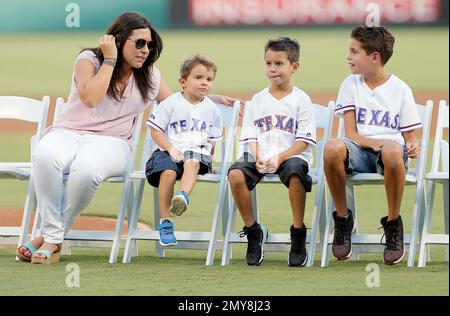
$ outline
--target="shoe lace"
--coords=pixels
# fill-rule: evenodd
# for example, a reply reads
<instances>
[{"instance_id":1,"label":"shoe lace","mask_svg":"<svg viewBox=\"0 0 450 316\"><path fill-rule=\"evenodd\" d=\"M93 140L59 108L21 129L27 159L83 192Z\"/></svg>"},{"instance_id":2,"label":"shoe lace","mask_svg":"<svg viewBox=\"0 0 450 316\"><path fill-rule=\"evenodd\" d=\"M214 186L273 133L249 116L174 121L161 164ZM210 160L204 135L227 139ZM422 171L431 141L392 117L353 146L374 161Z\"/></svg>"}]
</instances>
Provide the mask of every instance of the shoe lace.
<instances>
[{"instance_id":1,"label":"shoe lace","mask_svg":"<svg viewBox=\"0 0 450 316\"><path fill-rule=\"evenodd\" d=\"M255 232L247 230L244 229L238 233L239 237L241 238L245 236L247 236L248 240L248 246L247 244L248 250L257 250L259 247L259 240L258 233L256 230Z\"/></svg>"},{"instance_id":2,"label":"shoe lace","mask_svg":"<svg viewBox=\"0 0 450 316\"><path fill-rule=\"evenodd\" d=\"M386 246L387 249L392 250L399 249L400 239L400 235L397 230L396 227L391 227L387 226L385 231L382 236L380 242L382 245ZM383 243L383 238L385 238L385 243ZM379 229L383 228L383 226L381 226Z\"/></svg>"},{"instance_id":3,"label":"shoe lace","mask_svg":"<svg viewBox=\"0 0 450 316\"><path fill-rule=\"evenodd\" d=\"M334 230L336 231L335 238L337 244L341 245L345 243L345 240L347 236L347 234L346 234L350 227L350 225L349 221L341 221L337 223L336 223L333 229Z\"/></svg>"},{"instance_id":4,"label":"shoe lace","mask_svg":"<svg viewBox=\"0 0 450 316\"><path fill-rule=\"evenodd\" d=\"M173 234L173 226L171 225L168 225L160 227L160 232L165 235L168 235Z\"/></svg>"}]
</instances>

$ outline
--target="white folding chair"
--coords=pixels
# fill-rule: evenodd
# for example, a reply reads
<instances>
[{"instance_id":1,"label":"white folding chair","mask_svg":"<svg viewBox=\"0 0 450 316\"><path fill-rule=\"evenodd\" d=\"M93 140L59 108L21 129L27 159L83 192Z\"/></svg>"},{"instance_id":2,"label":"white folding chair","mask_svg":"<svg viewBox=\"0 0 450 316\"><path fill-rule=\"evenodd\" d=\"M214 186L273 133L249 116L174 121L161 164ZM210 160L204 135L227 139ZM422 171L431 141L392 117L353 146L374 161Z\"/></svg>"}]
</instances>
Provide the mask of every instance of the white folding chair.
<instances>
[{"instance_id":1,"label":"white folding chair","mask_svg":"<svg viewBox=\"0 0 450 316\"><path fill-rule=\"evenodd\" d=\"M234 131L236 127L240 104L238 100L232 107L227 107L218 103L217 105L221 112L223 125L227 132L223 139L221 149L220 166L214 169L214 173L197 176L197 181L218 184L219 188L217 193L211 231L207 232L181 231L176 231L177 245L169 247L171 249L208 249L206 265L212 265L214 260L215 251L219 241L217 240L220 217L222 220L222 226L226 221L222 217L228 215L223 210L227 209L227 198L226 172L231 164L234 141ZM144 187L146 186L145 165L151 154L154 145L150 136L150 130L148 127L144 149L141 162L140 170L133 172L128 176L132 179L136 179L136 193L130 219L129 220L130 224L123 259L123 263L129 263L135 246L132 241L139 240L155 240L156 254L157 257L164 257L164 250L168 248L159 245L159 230L160 214L157 188L153 188L154 208L154 230L137 230L137 224L139 217ZM222 228L224 234L224 225ZM216 150L215 157L218 151Z\"/></svg>"},{"instance_id":2,"label":"white folding chair","mask_svg":"<svg viewBox=\"0 0 450 316\"><path fill-rule=\"evenodd\" d=\"M122 189L117 219L116 222L116 227L114 231L71 230L67 234L64 239L63 250L63 254L70 254L70 248L75 247L111 247L109 262L115 264L122 239L122 233L126 209L131 210L131 207L134 187L128 176L134 168L139 140L142 121L144 114L143 112L135 118L132 134L130 158L128 164L126 173L123 176L106 178L103 182L118 183L122 185ZM54 117L54 121L64 108L64 98L57 98ZM38 227L40 227L40 216L36 216L33 228L33 236L34 238L40 234Z\"/></svg>"},{"instance_id":3,"label":"white folding chair","mask_svg":"<svg viewBox=\"0 0 450 316\"><path fill-rule=\"evenodd\" d=\"M35 195L33 181L33 176L31 160L36 144L40 139L46 126L48 110L50 100L50 96L44 96L41 101L24 97L10 96L0 96L0 119L10 119L37 123L36 129L36 133L31 139L30 162L0 162L0 179L14 179L28 181L28 184L21 227L0 227L0 237L3 242L9 244L18 242L18 246L22 245L28 237L28 232L30 219L35 203Z\"/></svg>"},{"instance_id":4,"label":"white folding chair","mask_svg":"<svg viewBox=\"0 0 450 316\"><path fill-rule=\"evenodd\" d=\"M310 267L313 266L316 247L316 238L319 229L319 235L321 240L324 233L325 224L323 215L325 211L325 207L326 203L325 198L325 178L323 170L323 146L331 135L334 111L334 102L330 101L327 107L316 104L313 105L316 121L316 125L318 129L323 129L323 139L317 143L316 152L316 168L310 168L309 173L313 182L317 187L313 209L311 228L306 240L308 247L308 258L306 266ZM222 265L228 265L231 257L231 243L247 243L246 237L240 237L238 233L234 232L235 228L237 208L234 200L228 205L230 205L227 227L223 246ZM290 248L290 234L276 233L271 233L269 229L268 237L265 245L265 251L289 252ZM252 209L255 220L259 221L259 216L257 199L257 187L252 192ZM265 175L259 183L281 183L279 175Z\"/></svg>"},{"instance_id":5,"label":"white folding chair","mask_svg":"<svg viewBox=\"0 0 450 316\"><path fill-rule=\"evenodd\" d=\"M449 230L449 143L443 139L444 129L449 129L449 105L444 101L440 101L433 151L431 169L429 173L425 174L425 179L428 185L426 198L426 202L423 227L420 248L418 266L425 267L426 263L429 259L427 245L432 244L442 244L447 245L446 255L448 260ZM431 233L431 223L436 183L441 183L443 187L444 221L445 233L441 234ZM441 163L441 167L439 169L439 163Z\"/></svg>"},{"instance_id":6,"label":"white folding chair","mask_svg":"<svg viewBox=\"0 0 450 316\"><path fill-rule=\"evenodd\" d=\"M423 128L421 143L421 150L420 155L416 161L414 168L408 168L405 181L405 185L416 186L415 195L415 201L413 209L413 217L411 233L404 236L405 244L409 245L409 249L407 266L410 267L414 266L415 253L417 244L419 240L420 229L419 226L422 222L424 202L424 179L429 133L432 111L433 101L427 101L426 106L418 105L417 106ZM381 244L382 234L361 234L358 232L357 217L357 207L355 197L355 187L363 185L379 185L384 184L384 177L376 173L359 173L355 175L348 175L346 179L346 197L348 209L352 209L355 222L352 237L352 241L353 253L351 259L355 260L359 259L359 253L376 252L383 252L384 248ZM332 213L334 205L330 196L326 213L325 242L323 244L321 266L324 267L329 264L330 256L330 249L329 245L332 244L333 238L331 231L333 224ZM338 138L344 137L344 126L342 117L339 121Z\"/></svg>"}]
</instances>

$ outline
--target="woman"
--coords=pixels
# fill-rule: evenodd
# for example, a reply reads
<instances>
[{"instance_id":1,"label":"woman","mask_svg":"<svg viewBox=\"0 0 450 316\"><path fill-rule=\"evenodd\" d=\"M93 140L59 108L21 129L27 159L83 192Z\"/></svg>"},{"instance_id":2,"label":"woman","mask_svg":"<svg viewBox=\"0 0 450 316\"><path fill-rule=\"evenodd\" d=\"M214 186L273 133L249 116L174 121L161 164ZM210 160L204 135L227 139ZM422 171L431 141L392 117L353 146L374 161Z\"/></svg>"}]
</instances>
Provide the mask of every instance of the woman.
<instances>
[{"instance_id":1,"label":"woman","mask_svg":"<svg viewBox=\"0 0 450 316\"><path fill-rule=\"evenodd\" d=\"M130 154L130 140L135 116L142 112L155 100L161 101L173 93L161 78L161 74L154 64L161 54L163 44L160 36L145 17L137 13L128 12L119 16L107 30L107 34L101 37L99 47L85 50L81 52L75 62L72 85L66 106L56 122L37 146L33 159L35 189L42 220L42 235L18 248L17 255L22 261L30 261L34 263L50 263L59 261L62 241L81 212L92 200L101 182L107 178L124 174ZM216 96L214 101L230 104L234 101L230 98ZM67 180L62 179L68 173Z\"/></svg>"}]
</instances>

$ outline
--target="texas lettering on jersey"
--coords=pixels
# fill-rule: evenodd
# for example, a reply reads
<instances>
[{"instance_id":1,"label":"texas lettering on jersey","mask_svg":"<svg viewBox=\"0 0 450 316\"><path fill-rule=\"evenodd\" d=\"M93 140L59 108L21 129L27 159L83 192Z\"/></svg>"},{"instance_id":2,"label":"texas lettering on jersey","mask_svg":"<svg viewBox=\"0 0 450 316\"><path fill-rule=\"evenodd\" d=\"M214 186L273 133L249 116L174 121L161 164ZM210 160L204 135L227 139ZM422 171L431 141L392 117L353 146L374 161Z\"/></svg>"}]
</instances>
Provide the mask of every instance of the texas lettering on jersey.
<instances>
[{"instance_id":1,"label":"texas lettering on jersey","mask_svg":"<svg viewBox=\"0 0 450 316\"><path fill-rule=\"evenodd\" d=\"M390 128L395 130L399 130L399 124L400 116L399 114L393 115L388 111L378 110L369 110L365 108L358 108L356 115L356 120L357 124L369 125Z\"/></svg>"},{"instance_id":2,"label":"texas lettering on jersey","mask_svg":"<svg viewBox=\"0 0 450 316\"><path fill-rule=\"evenodd\" d=\"M271 115L255 120L254 123L255 127L259 128L260 133L268 132L274 129L282 130L290 133L295 134L298 126L298 122L294 123L295 119L291 117L288 117L284 115ZM274 124L275 121L275 126Z\"/></svg>"},{"instance_id":3,"label":"texas lettering on jersey","mask_svg":"<svg viewBox=\"0 0 450 316\"><path fill-rule=\"evenodd\" d=\"M191 121L192 124L188 125L188 121L184 120L176 121L169 123L169 128L171 128L174 133L177 134L184 132L193 131L207 132L210 133L213 126L211 123L208 127L208 125L206 121L204 121L197 119L192 118Z\"/></svg>"}]
</instances>

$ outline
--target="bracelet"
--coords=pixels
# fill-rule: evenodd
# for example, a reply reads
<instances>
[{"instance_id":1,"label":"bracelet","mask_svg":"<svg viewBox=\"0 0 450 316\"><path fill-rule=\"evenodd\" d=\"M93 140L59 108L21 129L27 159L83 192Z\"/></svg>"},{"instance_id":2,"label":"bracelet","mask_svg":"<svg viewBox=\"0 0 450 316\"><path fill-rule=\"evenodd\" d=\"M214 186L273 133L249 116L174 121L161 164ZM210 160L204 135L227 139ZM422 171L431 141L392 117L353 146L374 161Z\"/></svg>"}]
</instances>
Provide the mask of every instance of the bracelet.
<instances>
[{"instance_id":1,"label":"bracelet","mask_svg":"<svg viewBox=\"0 0 450 316\"><path fill-rule=\"evenodd\" d=\"M117 60L116 58L105 58L103 62L102 63L102 64L106 64L112 66L114 68L116 64Z\"/></svg>"}]
</instances>

